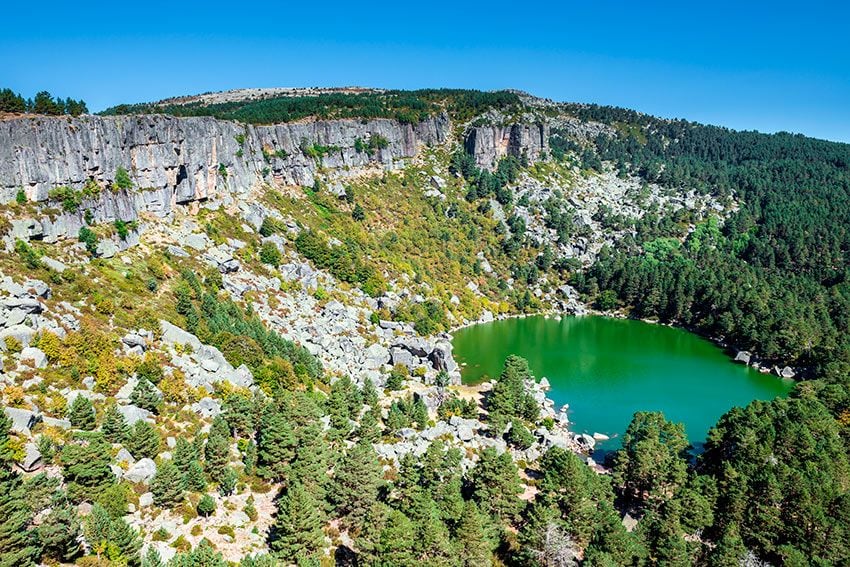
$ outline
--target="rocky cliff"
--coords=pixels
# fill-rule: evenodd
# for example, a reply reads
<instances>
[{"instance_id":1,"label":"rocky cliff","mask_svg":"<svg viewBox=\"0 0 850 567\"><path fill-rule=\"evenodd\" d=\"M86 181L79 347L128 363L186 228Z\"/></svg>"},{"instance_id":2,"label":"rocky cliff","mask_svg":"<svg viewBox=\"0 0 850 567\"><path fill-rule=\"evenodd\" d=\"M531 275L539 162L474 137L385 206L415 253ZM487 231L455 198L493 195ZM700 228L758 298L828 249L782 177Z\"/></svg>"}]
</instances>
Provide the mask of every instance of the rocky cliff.
<instances>
[{"instance_id":1,"label":"rocky cliff","mask_svg":"<svg viewBox=\"0 0 850 567\"><path fill-rule=\"evenodd\" d=\"M474 156L477 166L488 169L493 169L500 159L509 156L521 157L525 156L532 161L539 159L544 152L548 151L548 142L550 134L548 124L542 122L533 124L514 124L506 126L484 126L472 127L466 135L465 144L466 151Z\"/></svg>"},{"instance_id":2,"label":"rocky cliff","mask_svg":"<svg viewBox=\"0 0 850 567\"><path fill-rule=\"evenodd\" d=\"M0 203L11 202L22 189L31 201L47 201L51 189L64 184L77 189L91 179L103 187L111 185L119 166L128 170L135 186L130 207L162 214L173 204L205 199L217 192L242 192L263 181L292 185L311 185L319 168L343 176L373 163L391 169L399 166L399 160L414 156L420 146L443 143L449 134L449 121L446 115L436 116L414 125L384 119L317 121L266 126L247 125L205 117L178 118L160 115L110 117L23 117L0 122ZM382 141L371 152L363 148L376 135Z\"/></svg>"}]
</instances>

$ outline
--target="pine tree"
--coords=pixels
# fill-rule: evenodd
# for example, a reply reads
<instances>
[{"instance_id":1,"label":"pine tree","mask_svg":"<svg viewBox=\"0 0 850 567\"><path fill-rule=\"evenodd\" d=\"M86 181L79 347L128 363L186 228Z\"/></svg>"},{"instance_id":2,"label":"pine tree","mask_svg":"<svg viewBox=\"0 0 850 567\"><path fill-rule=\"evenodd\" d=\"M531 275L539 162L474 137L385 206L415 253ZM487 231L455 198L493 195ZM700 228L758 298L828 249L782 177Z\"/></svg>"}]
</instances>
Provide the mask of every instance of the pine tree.
<instances>
[{"instance_id":1,"label":"pine tree","mask_svg":"<svg viewBox=\"0 0 850 567\"><path fill-rule=\"evenodd\" d=\"M141 563L141 567L165 567L162 561L161 556L157 550L153 545L149 545L146 552L142 558Z\"/></svg>"},{"instance_id":2,"label":"pine tree","mask_svg":"<svg viewBox=\"0 0 850 567\"><path fill-rule=\"evenodd\" d=\"M413 505L408 512L408 517L413 521L417 534L415 547L418 559L423 563L438 565L449 565L455 554L447 527L441 520L439 511L434 501L426 491L422 490L418 492L414 499Z\"/></svg>"},{"instance_id":3,"label":"pine tree","mask_svg":"<svg viewBox=\"0 0 850 567\"><path fill-rule=\"evenodd\" d=\"M126 438L130 430L123 416L118 410L116 404L110 404L105 412L101 429L107 441L114 443L122 443Z\"/></svg>"},{"instance_id":4,"label":"pine tree","mask_svg":"<svg viewBox=\"0 0 850 567\"><path fill-rule=\"evenodd\" d=\"M234 493L238 479L238 476L236 472L233 468L228 466L220 476L219 481L219 493L223 496L228 496Z\"/></svg>"},{"instance_id":5,"label":"pine tree","mask_svg":"<svg viewBox=\"0 0 850 567\"><path fill-rule=\"evenodd\" d=\"M474 501L470 500L464 506L457 530L457 548L459 552L461 567L489 567L492 563L492 551L494 547L486 527L486 522Z\"/></svg>"},{"instance_id":6,"label":"pine tree","mask_svg":"<svg viewBox=\"0 0 850 567\"><path fill-rule=\"evenodd\" d=\"M153 425L144 420L138 420L132 428L126 442L127 449L132 454L134 458L139 459L147 457L152 459L156 457L159 452L161 443L161 439L159 434Z\"/></svg>"},{"instance_id":7,"label":"pine tree","mask_svg":"<svg viewBox=\"0 0 850 567\"><path fill-rule=\"evenodd\" d=\"M174 463L170 460L162 463L158 468L150 483L150 489L153 495L154 503L159 506L166 507L172 507L178 503L183 499L184 487L184 480L183 475Z\"/></svg>"},{"instance_id":8,"label":"pine tree","mask_svg":"<svg viewBox=\"0 0 850 567\"><path fill-rule=\"evenodd\" d=\"M369 442L360 441L348 450L346 454L339 462L335 468L332 489L329 497L334 504L337 513L348 527L359 528L370 509L377 501L379 489L382 483L382 469L372 446Z\"/></svg>"},{"instance_id":9,"label":"pine tree","mask_svg":"<svg viewBox=\"0 0 850 567\"><path fill-rule=\"evenodd\" d=\"M68 412L68 418L72 426L78 429L87 430L93 430L96 425L96 416L94 408L90 400L82 395L77 395L71 405Z\"/></svg>"},{"instance_id":10,"label":"pine tree","mask_svg":"<svg viewBox=\"0 0 850 567\"><path fill-rule=\"evenodd\" d=\"M44 519L37 529L38 539L42 547L42 558L49 558L59 562L70 562L82 551L78 539L81 532L81 527L76 510L68 503L66 498L60 497L54 503L49 514Z\"/></svg>"},{"instance_id":11,"label":"pine tree","mask_svg":"<svg viewBox=\"0 0 850 567\"><path fill-rule=\"evenodd\" d=\"M269 480L280 481L286 478L289 473L289 465L294 456L295 437L292 428L282 414L276 408L270 407L264 412L258 432L258 462L257 471L260 476Z\"/></svg>"},{"instance_id":12,"label":"pine tree","mask_svg":"<svg viewBox=\"0 0 850 567\"><path fill-rule=\"evenodd\" d=\"M34 540L34 531L28 529L32 520L32 513L28 505L22 481L19 474L13 470L15 459L10 443L9 433L11 429L11 421L0 409L0 551L0 567L28 567L34 565L38 555L38 549Z\"/></svg>"},{"instance_id":13,"label":"pine tree","mask_svg":"<svg viewBox=\"0 0 850 567\"><path fill-rule=\"evenodd\" d=\"M132 403L139 407L149 411L155 414L159 412L161 402L161 398L154 386L147 378L141 377L137 381L136 385L133 390L130 397Z\"/></svg>"},{"instance_id":14,"label":"pine tree","mask_svg":"<svg viewBox=\"0 0 850 567\"><path fill-rule=\"evenodd\" d=\"M121 556L127 563L131 567L139 565L141 560L140 553L142 542L137 531L133 528L122 518L112 519L111 542L117 547L120 552Z\"/></svg>"},{"instance_id":15,"label":"pine tree","mask_svg":"<svg viewBox=\"0 0 850 567\"><path fill-rule=\"evenodd\" d=\"M364 382L361 395L364 404L369 405L372 410L379 406L379 396L376 388L372 380L367 377Z\"/></svg>"},{"instance_id":16,"label":"pine tree","mask_svg":"<svg viewBox=\"0 0 850 567\"><path fill-rule=\"evenodd\" d=\"M216 504L214 499L208 494L204 494L200 499L197 506L197 511L200 516L208 517L214 514L216 509Z\"/></svg>"},{"instance_id":17,"label":"pine tree","mask_svg":"<svg viewBox=\"0 0 850 567\"><path fill-rule=\"evenodd\" d=\"M111 447L102 436L98 435L90 439L74 441L65 445L60 456L61 463L69 497L74 501L95 500L104 490L115 482L115 477L110 467L111 461Z\"/></svg>"},{"instance_id":18,"label":"pine tree","mask_svg":"<svg viewBox=\"0 0 850 567\"><path fill-rule=\"evenodd\" d=\"M207 483L202 466L199 461L195 460L190 463L188 470L184 476L186 487L190 490L196 492L201 492L205 491L207 487Z\"/></svg>"},{"instance_id":19,"label":"pine tree","mask_svg":"<svg viewBox=\"0 0 850 567\"><path fill-rule=\"evenodd\" d=\"M296 433L297 443L295 449L295 456L291 466L290 478L292 483L299 483L306 489L325 507L325 500L328 482L329 455L328 444L324 437L323 431L319 422L315 421L307 425L300 427Z\"/></svg>"},{"instance_id":20,"label":"pine tree","mask_svg":"<svg viewBox=\"0 0 850 567\"><path fill-rule=\"evenodd\" d=\"M251 521L256 521L258 517L258 513L256 508L254 499L253 495L249 495L243 508L243 512L248 516Z\"/></svg>"},{"instance_id":21,"label":"pine tree","mask_svg":"<svg viewBox=\"0 0 850 567\"><path fill-rule=\"evenodd\" d=\"M480 460L471 473L472 481L473 496L482 510L503 521L511 521L522 508L522 502L517 496L522 491L516 465L508 452L499 454L493 447L488 447L482 452Z\"/></svg>"},{"instance_id":22,"label":"pine tree","mask_svg":"<svg viewBox=\"0 0 850 567\"><path fill-rule=\"evenodd\" d=\"M415 567L422 564L416 556L416 543L417 534L414 523L401 511L392 509L388 512L386 518L373 546L374 564L389 565L401 567Z\"/></svg>"},{"instance_id":23,"label":"pine tree","mask_svg":"<svg viewBox=\"0 0 850 567\"><path fill-rule=\"evenodd\" d=\"M363 439L373 443L377 442L380 439L381 431L378 419L376 417L374 412L368 410L362 417L360 421L360 425L357 431L357 435L359 439Z\"/></svg>"},{"instance_id":24,"label":"pine tree","mask_svg":"<svg viewBox=\"0 0 850 567\"><path fill-rule=\"evenodd\" d=\"M307 556L321 549L324 545L324 535L322 529L324 519L321 511L321 507L312 494L301 485L297 483L292 485L278 501L278 512L270 545L271 549L280 557L288 561Z\"/></svg>"},{"instance_id":25,"label":"pine tree","mask_svg":"<svg viewBox=\"0 0 850 567\"><path fill-rule=\"evenodd\" d=\"M91 512L86 520L85 527L85 537L88 544L98 557L107 550L112 539L112 519L104 508L96 503L92 508Z\"/></svg>"},{"instance_id":26,"label":"pine tree","mask_svg":"<svg viewBox=\"0 0 850 567\"><path fill-rule=\"evenodd\" d=\"M222 416L217 416L213 421L204 449L205 468L210 477L213 481L218 482L224 474L230 459L230 448L232 439L230 433L229 427Z\"/></svg>"},{"instance_id":27,"label":"pine tree","mask_svg":"<svg viewBox=\"0 0 850 567\"><path fill-rule=\"evenodd\" d=\"M253 433L255 427L254 418L254 407L253 400L242 395L238 395L234 394L227 397L224 404L223 411L224 417L232 431L239 437L250 437Z\"/></svg>"},{"instance_id":28,"label":"pine tree","mask_svg":"<svg viewBox=\"0 0 850 567\"><path fill-rule=\"evenodd\" d=\"M195 445L182 437L178 437L173 454L173 462L184 474L188 473L191 464L199 459L198 451Z\"/></svg>"},{"instance_id":29,"label":"pine tree","mask_svg":"<svg viewBox=\"0 0 850 567\"><path fill-rule=\"evenodd\" d=\"M428 425L428 411L426 406L421 397L417 396L413 404L411 414L411 421L415 422L419 430L425 429Z\"/></svg>"}]
</instances>

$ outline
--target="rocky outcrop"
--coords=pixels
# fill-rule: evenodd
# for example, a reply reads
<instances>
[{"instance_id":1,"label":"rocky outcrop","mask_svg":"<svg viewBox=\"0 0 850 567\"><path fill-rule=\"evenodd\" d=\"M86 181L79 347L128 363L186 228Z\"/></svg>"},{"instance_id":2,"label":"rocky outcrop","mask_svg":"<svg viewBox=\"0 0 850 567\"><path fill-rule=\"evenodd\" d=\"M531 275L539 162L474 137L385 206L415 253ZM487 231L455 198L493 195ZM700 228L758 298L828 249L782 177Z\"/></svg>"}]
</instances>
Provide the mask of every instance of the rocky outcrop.
<instances>
[{"instance_id":1,"label":"rocky outcrop","mask_svg":"<svg viewBox=\"0 0 850 567\"><path fill-rule=\"evenodd\" d=\"M142 211L164 216L177 204L206 199L229 193L244 193L263 181L289 185L312 185L319 169L341 177L373 164L388 169L400 168L402 159L415 156L421 146L444 143L450 131L447 115L437 115L417 124L403 124L389 119L319 121L261 126L248 125L206 117L175 117L160 115L61 117L28 116L0 122L0 203L11 202L22 189L30 201L50 201L50 190L63 185L79 190L89 182L89 188L76 209L41 219L17 229L28 237L53 239L78 233L86 209L94 223L136 219ZM367 141L375 135L387 141L386 147L371 152L357 151L356 140ZM119 167L127 170L135 188L131 190L112 190Z\"/></svg>"},{"instance_id":2,"label":"rocky outcrop","mask_svg":"<svg viewBox=\"0 0 850 567\"><path fill-rule=\"evenodd\" d=\"M535 124L516 124L505 126L480 126L471 128L467 133L464 144L467 152L473 155L478 166L487 169L495 168L499 160L508 156L520 157L524 156L531 161L539 159L543 153L548 151L549 127L545 122Z\"/></svg>"}]
</instances>

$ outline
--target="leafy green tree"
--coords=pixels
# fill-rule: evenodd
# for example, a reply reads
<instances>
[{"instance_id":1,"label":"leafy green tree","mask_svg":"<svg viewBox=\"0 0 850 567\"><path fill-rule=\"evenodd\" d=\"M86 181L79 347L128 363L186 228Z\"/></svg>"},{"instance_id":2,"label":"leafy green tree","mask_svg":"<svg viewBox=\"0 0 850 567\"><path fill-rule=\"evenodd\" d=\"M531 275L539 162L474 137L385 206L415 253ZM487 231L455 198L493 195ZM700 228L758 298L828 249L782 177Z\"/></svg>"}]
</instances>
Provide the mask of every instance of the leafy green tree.
<instances>
[{"instance_id":1,"label":"leafy green tree","mask_svg":"<svg viewBox=\"0 0 850 567\"><path fill-rule=\"evenodd\" d=\"M64 498L60 497L54 503L49 512L37 529L37 535L42 551L42 559L48 558L60 562L70 562L82 552L78 539L81 533L81 525L75 508Z\"/></svg>"},{"instance_id":2,"label":"leafy green tree","mask_svg":"<svg viewBox=\"0 0 850 567\"><path fill-rule=\"evenodd\" d=\"M110 404L105 411L101 429L107 441L114 443L122 443L130 432L129 428L123 416L118 410L116 404Z\"/></svg>"},{"instance_id":3,"label":"leafy green tree","mask_svg":"<svg viewBox=\"0 0 850 567\"><path fill-rule=\"evenodd\" d=\"M232 440L229 427L223 416L217 416L213 421L204 449L205 468L211 479L218 483L225 473L230 459L230 450Z\"/></svg>"},{"instance_id":4,"label":"leafy green tree","mask_svg":"<svg viewBox=\"0 0 850 567\"><path fill-rule=\"evenodd\" d=\"M219 479L219 493L223 496L228 496L234 493L238 479L238 476L234 468L227 466Z\"/></svg>"},{"instance_id":5,"label":"leafy green tree","mask_svg":"<svg viewBox=\"0 0 850 567\"><path fill-rule=\"evenodd\" d=\"M60 456L60 461L69 496L74 501L94 500L107 488L115 482L115 477L110 467L111 461L111 447L100 435L87 439L76 439L64 446Z\"/></svg>"},{"instance_id":6,"label":"leafy green tree","mask_svg":"<svg viewBox=\"0 0 850 567\"><path fill-rule=\"evenodd\" d=\"M495 546L488 529L485 517L481 514L477 505L474 501L470 500L465 503L457 530L457 547L461 567L489 567L492 563L492 552Z\"/></svg>"},{"instance_id":7,"label":"leafy green tree","mask_svg":"<svg viewBox=\"0 0 850 567\"><path fill-rule=\"evenodd\" d=\"M116 482L103 490L97 499L97 503L107 510L111 517L116 518L125 516L128 512L128 496L129 488L127 484L123 482Z\"/></svg>"},{"instance_id":8,"label":"leafy green tree","mask_svg":"<svg viewBox=\"0 0 850 567\"><path fill-rule=\"evenodd\" d=\"M369 523L372 529L379 529L374 542L366 542L366 533L362 538L362 547L367 548L367 560L368 564L405 567L414 567L422 564L417 557L416 546L417 531L413 522L402 512L396 509L382 508L380 522L370 521Z\"/></svg>"},{"instance_id":9,"label":"leafy green tree","mask_svg":"<svg viewBox=\"0 0 850 567\"><path fill-rule=\"evenodd\" d=\"M136 385L131 393L130 398L133 404L153 413L158 413L160 408L161 402L160 396L151 382L145 378L139 378Z\"/></svg>"},{"instance_id":10,"label":"leafy green tree","mask_svg":"<svg viewBox=\"0 0 850 567\"><path fill-rule=\"evenodd\" d=\"M499 454L494 448L488 447L481 454L481 458L471 473L471 481L473 498L478 504L481 510L504 522L509 522L513 520L522 508L522 501L517 497L522 491L516 465L508 453Z\"/></svg>"},{"instance_id":11,"label":"leafy green tree","mask_svg":"<svg viewBox=\"0 0 850 567\"><path fill-rule=\"evenodd\" d=\"M205 491L207 487L207 483L203 468L199 461L193 459L190 463L187 471L184 476L187 489L197 492L201 492Z\"/></svg>"},{"instance_id":12,"label":"leafy green tree","mask_svg":"<svg viewBox=\"0 0 850 567\"><path fill-rule=\"evenodd\" d=\"M322 528L324 522L322 507L309 491L296 482L282 495L278 502L278 513L270 540L270 547L278 556L287 560L302 558L320 550L324 545L324 536Z\"/></svg>"},{"instance_id":13,"label":"leafy green tree","mask_svg":"<svg viewBox=\"0 0 850 567\"><path fill-rule=\"evenodd\" d=\"M126 190L132 188L133 184L128 172L125 168L119 166L116 171L115 178L113 182L113 186L118 189Z\"/></svg>"},{"instance_id":14,"label":"leafy green tree","mask_svg":"<svg viewBox=\"0 0 850 567\"><path fill-rule=\"evenodd\" d=\"M512 355L506 359L504 368L487 400L487 405L490 416L490 420L496 430L503 430L513 417L532 421L537 418L538 407L531 394L526 391L525 380L531 379L531 374L526 360L520 357Z\"/></svg>"},{"instance_id":15,"label":"leafy green tree","mask_svg":"<svg viewBox=\"0 0 850 567\"><path fill-rule=\"evenodd\" d=\"M346 454L338 462L334 469L333 483L329 495L337 513L345 525L356 529L362 527L362 523L372 506L377 502L379 489L382 484L383 472L372 445L367 442L360 441L348 450Z\"/></svg>"},{"instance_id":16,"label":"leafy green tree","mask_svg":"<svg viewBox=\"0 0 850 567\"><path fill-rule=\"evenodd\" d=\"M197 511L200 516L208 517L214 514L216 510L216 504L214 499L208 494L204 494L200 499L197 506Z\"/></svg>"},{"instance_id":17,"label":"leafy green tree","mask_svg":"<svg viewBox=\"0 0 850 567\"><path fill-rule=\"evenodd\" d=\"M96 416L94 407L89 399L82 395L77 395L71 404L68 411L68 418L72 426L78 429L89 430L93 430L96 426Z\"/></svg>"},{"instance_id":18,"label":"leafy green tree","mask_svg":"<svg viewBox=\"0 0 850 567\"><path fill-rule=\"evenodd\" d=\"M137 459L146 458L155 458L159 452L161 444L161 437L154 426L144 420L139 420L134 424L126 441L126 446L129 452Z\"/></svg>"},{"instance_id":19,"label":"leafy green tree","mask_svg":"<svg viewBox=\"0 0 850 567\"><path fill-rule=\"evenodd\" d=\"M258 466L257 471L259 476L272 480L280 481L288 477L290 464L294 456L295 436L291 426L281 412L273 407L268 407L263 415L258 430Z\"/></svg>"},{"instance_id":20,"label":"leafy green tree","mask_svg":"<svg viewBox=\"0 0 850 567\"><path fill-rule=\"evenodd\" d=\"M34 536L35 532L29 529L32 521L32 512L27 503L24 486L19 474L13 470L15 460L10 441L11 420L0 410L0 551L0 567L34 566L38 556L39 550Z\"/></svg>"},{"instance_id":21,"label":"leafy green tree","mask_svg":"<svg viewBox=\"0 0 850 567\"><path fill-rule=\"evenodd\" d=\"M172 507L182 501L184 493L184 475L175 464L170 459L161 463L153 477L150 484L150 489L153 495L153 499L155 504L162 507Z\"/></svg>"},{"instance_id":22,"label":"leafy green tree","mask_svg":"<svg viewBox=\"0 0 850 567\"><path fill-rule=\"evenodd\" d=\"M637 412L624 435L621 449L616 452L613 459L612 478L625 496L643 504L668 498L687 481L687 470L686 451L689 445L682 425L668 422L660 412Z\"/></svg>"}]
</instances>

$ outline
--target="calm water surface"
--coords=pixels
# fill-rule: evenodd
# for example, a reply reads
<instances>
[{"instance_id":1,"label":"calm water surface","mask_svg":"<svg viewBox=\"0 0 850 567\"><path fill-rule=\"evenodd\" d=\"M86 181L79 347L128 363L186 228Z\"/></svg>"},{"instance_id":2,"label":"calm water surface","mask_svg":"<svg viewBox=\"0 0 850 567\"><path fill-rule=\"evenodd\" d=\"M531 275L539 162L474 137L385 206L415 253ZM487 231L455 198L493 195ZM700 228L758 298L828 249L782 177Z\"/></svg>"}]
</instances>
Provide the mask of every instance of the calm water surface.
<instances>
[{"instance_id":1,"label":"calm water surface","mask_svg":"<svg viewBox=\"0 0 850 567\"><path fill-rule=\"evenodd\" d=\"M513 353L526 358L537 378L546 377L552 386L548 396L556 402L556 408L569 403L573 431L608 434L613 439L598 446L602 450L616 448L635 411L662 411L668 419L684 423L690 442L699 448L711 426L732 406L743 406L756 399L766 400L787 395L794 383L734 363L714 344L686 331L637 321L593 316L556 319L536 316L522 319L508 319L469 327L456 332L453 343L455 359L461 364L464 383L474 383L499 375L505 357Z\"/></svg>"}]
</instances>

